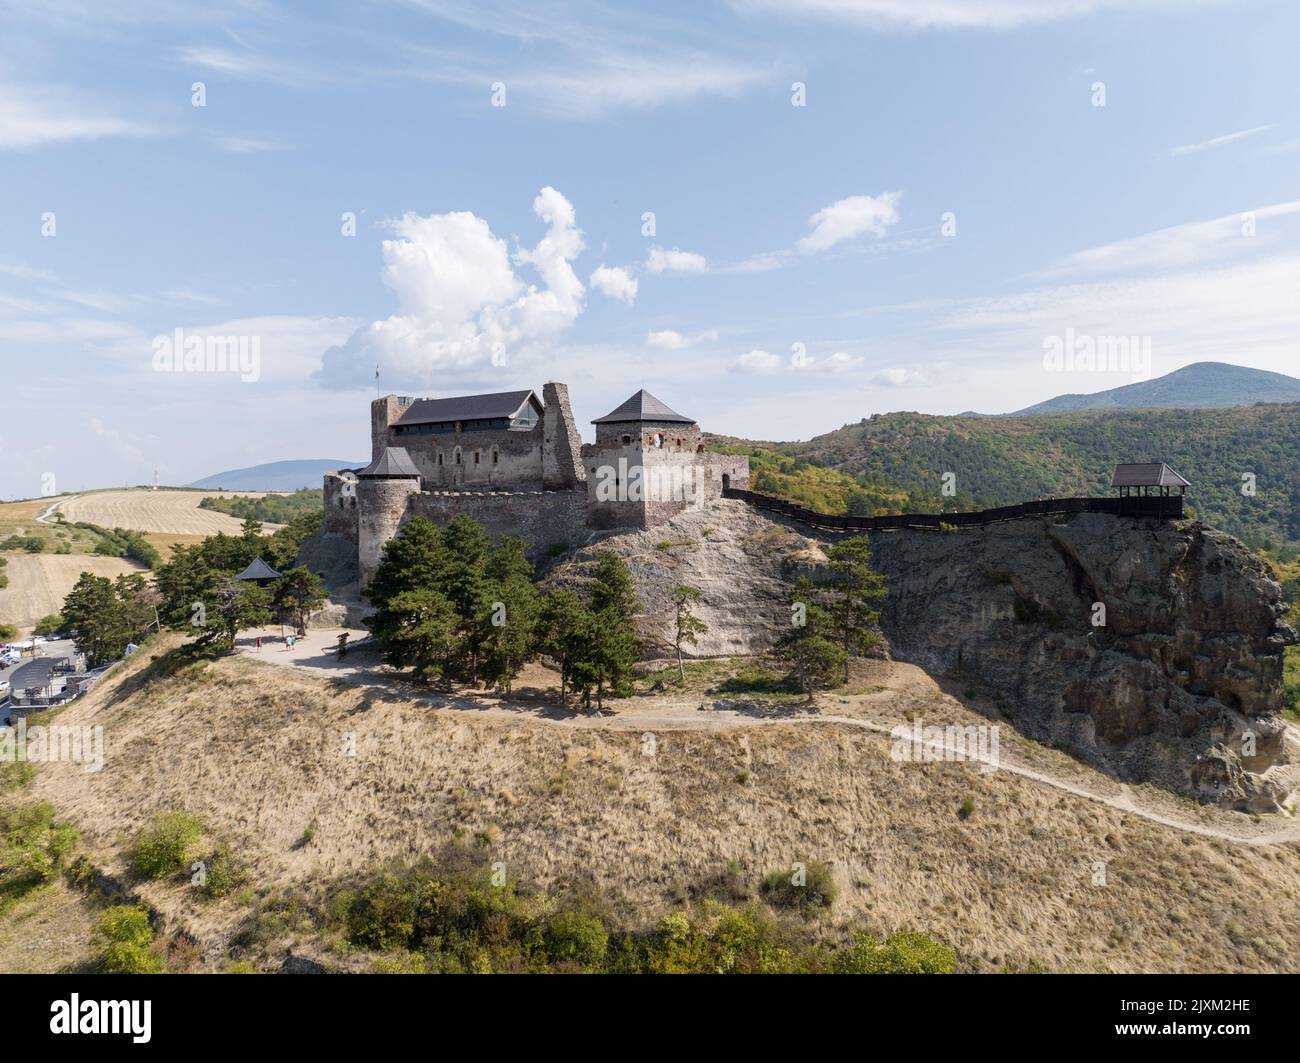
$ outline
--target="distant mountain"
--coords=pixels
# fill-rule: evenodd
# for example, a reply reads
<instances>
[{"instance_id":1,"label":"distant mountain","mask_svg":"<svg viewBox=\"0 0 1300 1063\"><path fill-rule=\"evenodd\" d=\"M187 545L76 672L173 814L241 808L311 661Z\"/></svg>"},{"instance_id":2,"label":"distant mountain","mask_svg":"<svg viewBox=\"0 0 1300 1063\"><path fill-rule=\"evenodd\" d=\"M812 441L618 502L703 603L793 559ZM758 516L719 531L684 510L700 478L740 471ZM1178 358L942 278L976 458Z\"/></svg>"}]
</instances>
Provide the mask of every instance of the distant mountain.
<instances>
[{"instance_id":1,"label":"distant mountain","mask_svg":"<svg viewBox=\"0 0 1300 1063\"><path fill-rule=\"evenodd\" d=\"M368 463L326 459L305 459L274 462L218 473L196 481L186 486L196 488L235 491L291 491L305 487L320 488L324 473L343 468L359 468Z\"/></svg>"},{"instance_id":2,"label":"distant mountain","mask_svg":"<svg viewBox=\"0 0 1300 1063\"><path fill-rule=\"evenodd\" d=\"M1161 377L1091 394L1066 394L1018 411L1010 416L1032 415L1092 409L1181 408L1222 408L1252 405L1261 402L1283 403L1300 402L1300 379L1273 372L1216 362L1200 362L1182 368Z\"/></svg>"}]
</instances>

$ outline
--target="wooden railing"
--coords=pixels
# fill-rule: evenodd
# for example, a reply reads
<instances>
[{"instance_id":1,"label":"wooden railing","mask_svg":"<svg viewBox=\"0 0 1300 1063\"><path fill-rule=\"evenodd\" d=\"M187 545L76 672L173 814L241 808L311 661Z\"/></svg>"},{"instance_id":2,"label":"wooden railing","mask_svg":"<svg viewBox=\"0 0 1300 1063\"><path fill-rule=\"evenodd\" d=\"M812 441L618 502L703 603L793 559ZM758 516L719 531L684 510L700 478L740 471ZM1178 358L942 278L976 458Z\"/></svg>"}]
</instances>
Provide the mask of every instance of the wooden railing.
<instances>
[{"instance_id":1,"label":"wooden railing","mask_svg":"<svg viewBox=\"0 0 1300 1063\"><path fill-rule=\"evenodd\" d=\"M981 511L928 514L906 514L875 516L849 516L824 514L768 495L728 487L723 489L723 497L743 501L760 510L778 513L814 527L831 530L876 531L915 528L965 527L985 525L1035 516L1081 513L1105 513L1114 515L1162 519L1182 518L1184 498L1180 495L1155 496L1064 498L1028 502Z\"/></svg>"}]
</instances>

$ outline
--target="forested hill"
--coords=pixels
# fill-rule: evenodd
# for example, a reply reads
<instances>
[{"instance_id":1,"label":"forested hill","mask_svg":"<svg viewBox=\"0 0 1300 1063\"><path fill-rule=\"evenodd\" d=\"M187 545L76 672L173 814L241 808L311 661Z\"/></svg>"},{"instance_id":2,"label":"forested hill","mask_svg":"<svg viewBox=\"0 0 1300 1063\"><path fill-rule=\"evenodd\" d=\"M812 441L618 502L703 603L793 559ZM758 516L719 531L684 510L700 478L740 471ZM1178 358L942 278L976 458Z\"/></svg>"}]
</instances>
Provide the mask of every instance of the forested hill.
<instances>
[{"instance_id":1,"label":"forested hill","mask_svg":"<svg viewBox=\"0 0 1300 1063\"><path fill-rule=\"evenodd\" d=\"M805 442L756 444L727 439L727 449L769 451L784 456L786 469L806 463L834 470L874 489L857 501L861 512L884 512L880 504L896 502L883 487L898 488L913 506L924 503L927 508L982 508L1043 497L1108 494L1111 470L1117 462L1166 461L1193 483L1188 498L1198 517L1257 546L1300 542L1300 403L1218 409L1104 410L1020 417L940 416L906 413L877 415ZM955 473L956 497L942 494L945 472ZM1256 494L1242 494L1243 476L1253 475Z\"/></svg>"}]
</instances>

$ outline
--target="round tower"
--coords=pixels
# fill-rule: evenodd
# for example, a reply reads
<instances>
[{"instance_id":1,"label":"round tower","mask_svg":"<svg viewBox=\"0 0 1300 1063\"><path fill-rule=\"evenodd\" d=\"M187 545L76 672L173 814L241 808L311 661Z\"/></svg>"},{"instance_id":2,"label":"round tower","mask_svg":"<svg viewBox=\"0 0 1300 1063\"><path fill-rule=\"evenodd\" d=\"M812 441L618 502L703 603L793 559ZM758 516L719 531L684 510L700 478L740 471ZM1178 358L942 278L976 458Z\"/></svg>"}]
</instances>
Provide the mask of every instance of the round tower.
<instances>
[{"instance_id":1,"label":"round tower","mask_svg":"<svg viewBox=\"0 0 1300 1063\"><path fill-rule=\"evenodd\" d=\"M406 514L410 497L421 490L421 476L404 448L385 447L376 460L357 474L358 550L361 589L366 589L381 562L384 544L394 537Z\"/></svg>"}]
</instances>

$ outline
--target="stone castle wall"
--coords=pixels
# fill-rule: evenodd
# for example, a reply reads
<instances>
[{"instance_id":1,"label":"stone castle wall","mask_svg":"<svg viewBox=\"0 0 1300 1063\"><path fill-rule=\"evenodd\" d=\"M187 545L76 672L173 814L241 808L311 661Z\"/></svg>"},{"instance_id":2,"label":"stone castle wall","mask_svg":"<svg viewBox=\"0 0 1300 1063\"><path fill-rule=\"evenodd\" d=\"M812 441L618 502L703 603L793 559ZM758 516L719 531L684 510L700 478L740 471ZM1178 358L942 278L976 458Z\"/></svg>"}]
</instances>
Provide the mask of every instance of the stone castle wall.
<instances>
[{"instance_id":1,"label":"stone castle wall","mask_svg":"<svg viewBox=\"0 0 1300 1063\"><path fill-rule=\"evenodd\" d=\"M529 557L536 562L546 557L553 547L563 546L569 548L585 545L591 537L586 492L579 489L563 491L544 491L524 493L444 492L423 492L408 499L408 517L423 516L442 526L462 512L480 523L493 538L510 535L522 538L529 544Z\"/></svg>"},{"instance_id":2,"label":"stone castle wall","mask_svg":"<svg viewBox=\"0 0 1300 1063\"><path fill-rule=\"evenodd\" d=\"M357 480L352 472L342 470L325 474L324 480L324 493L322 533L342 536L356 543L358 538L358 527Z\"/></svg>"}]
</instances>

